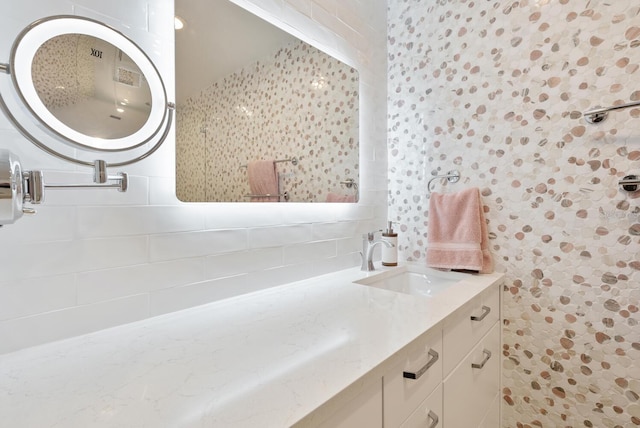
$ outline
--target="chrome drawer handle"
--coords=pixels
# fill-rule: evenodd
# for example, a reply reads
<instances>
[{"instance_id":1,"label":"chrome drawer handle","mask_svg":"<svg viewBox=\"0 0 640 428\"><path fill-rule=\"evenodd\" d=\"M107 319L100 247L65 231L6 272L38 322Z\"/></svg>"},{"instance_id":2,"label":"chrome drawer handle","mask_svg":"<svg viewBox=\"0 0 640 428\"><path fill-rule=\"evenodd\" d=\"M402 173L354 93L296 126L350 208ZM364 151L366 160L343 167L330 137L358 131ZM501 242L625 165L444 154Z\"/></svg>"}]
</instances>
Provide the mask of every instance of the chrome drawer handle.
<instances>
[{"instance_id":1,"label":"chrome drawer handle","mask_svg":"<svg viewBox=\"0 0 640 428\"><path fill-rule=\"evenodd\" d=\"M481 369L482 369L491 357L492 353L488 350L484 349L483 352L483 353L485 356L484 360L479 364L475 363L472 363L472 368Z\"/></svg>"},{"instance_id":2,"label":"chrome drawer handle","mask_svg":"<svg viewBox=\"0 0 640 428\"><path fill-rule=\"evenodd\" d=\"M428 355L431 357L427 363L421 369L416 372L411 372L403 371L403 378L413 379L417 380L439 359L439 354L435 350L431 349L428 351Z\"/></svg>"},{"instance_id":3,"label":"chrome drawer handle","mask_svg":"<svg viewBox=\"0 0 640 428\"><path fill-rule=\"evenodd\" d=\"M433 421L432 422L430 426L427 428L434 428L438 426L439 420L438 416L435 412L431 411L429 411L428 416L429 419Z\"/></svg>"},{"instance_id":4,"label":"chrome drawer handle","mask_svg":"<svg viewBox=\"0 0 640 428\"><path fill-rule=\"evenodd\" d=\"M483 312L482 315L478 316L471 316L471 320L476 321L481 321L491 312L491 308L487 306L483 305L482 308Z\"/></svg>"}]
</instances>

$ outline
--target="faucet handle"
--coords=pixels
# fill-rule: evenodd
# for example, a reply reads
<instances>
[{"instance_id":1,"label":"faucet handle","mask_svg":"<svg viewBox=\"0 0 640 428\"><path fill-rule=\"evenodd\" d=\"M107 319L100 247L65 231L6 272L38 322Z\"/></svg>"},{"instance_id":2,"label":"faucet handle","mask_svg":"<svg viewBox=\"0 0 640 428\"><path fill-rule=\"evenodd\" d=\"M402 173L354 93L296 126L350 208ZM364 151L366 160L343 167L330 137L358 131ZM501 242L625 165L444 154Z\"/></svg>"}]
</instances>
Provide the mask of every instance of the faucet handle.
<instances>
[{"instance_id":1,"label":"faucet handle","mask_svg":"<svg viewBox=\"0 0 640 428\"><path fill-rule=\"evenodd\" d=\"M378 229L380 230L371 231L364 234L363 235L363 239L365 239L369 241L373 241L375 237L375 233L380 232L382 232L382 229Z\"/></svg>"}]
</instances>

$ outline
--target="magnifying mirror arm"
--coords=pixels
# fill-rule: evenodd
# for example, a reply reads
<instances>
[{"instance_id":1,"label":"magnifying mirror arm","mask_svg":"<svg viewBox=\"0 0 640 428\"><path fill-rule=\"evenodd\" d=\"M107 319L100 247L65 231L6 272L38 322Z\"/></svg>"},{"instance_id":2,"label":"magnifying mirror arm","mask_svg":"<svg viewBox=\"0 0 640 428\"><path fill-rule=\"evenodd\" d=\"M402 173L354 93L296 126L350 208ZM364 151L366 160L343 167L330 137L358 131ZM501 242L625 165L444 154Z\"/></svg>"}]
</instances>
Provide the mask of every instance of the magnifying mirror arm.
<instances>
[{"instance_id":1,"label":"magnifying mirror arm","mask_svg":"<svg viewBox=\"0 0 640 428\"><path fill-rule=\"evenodd\" d=\"M23 171L19 158L9 151L4 149L0 149L0 227L5 224L12 224L25 214L35 214L36 210L24 204L31 204L38 205L44 202L45 189L116 189L121 192L126 192L128 188L128 175L123 172L113 175L108 175L106 171L106 162L102 160L95 161L94 184L45 184L42 171L38 170Z\"/></svg>"},{"instance_id":2,"label":"magnifying mirror arm","mask_svg":"<svg viewBox=\"0 0 640 428\"><path fill-rule=\"evenodd\" d=\"M115 175L107 175L107 163L103 160L96 160L94 163L94 175L93 179L95 184L49 184L43 185L43 188L56 189L79 189L83 188L87 189L96 188L114 188L121 192L126 192L128 188L128 175L124 172L120 172ZM111 181L115 181L115 183L108 183Z\"/></svg>"}]
</instances>

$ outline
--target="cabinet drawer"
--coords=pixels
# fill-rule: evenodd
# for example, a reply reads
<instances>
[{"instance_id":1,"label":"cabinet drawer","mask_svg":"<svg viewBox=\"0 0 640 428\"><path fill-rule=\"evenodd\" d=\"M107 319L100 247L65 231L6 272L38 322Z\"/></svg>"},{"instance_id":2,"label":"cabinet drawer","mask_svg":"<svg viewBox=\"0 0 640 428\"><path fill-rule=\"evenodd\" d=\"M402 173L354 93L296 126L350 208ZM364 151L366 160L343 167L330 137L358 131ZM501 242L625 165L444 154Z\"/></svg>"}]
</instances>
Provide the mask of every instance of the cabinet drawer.
<instances>
[{"instance_id":1,"label":"cabinet drawer","mask_svg":"<svg viewBox=\"0 0 640 428\"><path fill-rule=\"evenodd\" d=\"M442 380L442 329L434 328L426 335L414 341L410 346L394 358L396 362L383 378L384 427L397 427L411 415L414 411L435 389Z\"/></svg>"},{"instance_id":2,"label":"cabinet drawer","mask_svg":"<svg viewBox=\"0 0 640 428\"><path fill-rule=\"evenodd\" d=\"M501 396L498 392L494 398L493 402L485 415L483 420L479 426L479 428L495 428L500 426L501 422L500 404L501 400Z\"/></svg>"},{"instance_id":3,"label":"cabinet drawer","mask_svg":"<svg viewBox=\"0 0 640 428\"><path fill-rule=\"evenodd\" d=\"M382 391L380 378L377 381L372 383L353 399L345 404L316 428L342 428L361 427L382 428Z\"/></svg>"},{"instance_id":4,"label":"cabinet drawer","mask_svg":"<svg viewBox=\"0 0 640 428\"><path fill-rule=\"evenodd\" d=\"M500 323L496 322L490 331L444 381L444 393L443 412L445 427L479 427L499 391L500 373Z\"/></svg>"},{"instance_id":5,"label":"cabinet drawer","mask_svg":"<svg viewBox=\"0 0 640 428\"><path fill-rule=\"evenodd\" d=\"M401 428L442 428L443 426L442 416L443 398L442 386L440 383L428 398L424 400L405 422L401 426Z\"/></svg>"},{"instance_id":6,"label":"cabinet drawer","mask_svg":"<svg viewBox=\"0 0 640 428\"><path fill-rule=\"evenodd\" d=\"M485 291L448 318L444 325L443 346L443 351L446 356L443 362L443 371L445 376L451 372L471 349L489 330L500 317L500 311L499 286L495 286Z\"/></svg>"}]
</instances>

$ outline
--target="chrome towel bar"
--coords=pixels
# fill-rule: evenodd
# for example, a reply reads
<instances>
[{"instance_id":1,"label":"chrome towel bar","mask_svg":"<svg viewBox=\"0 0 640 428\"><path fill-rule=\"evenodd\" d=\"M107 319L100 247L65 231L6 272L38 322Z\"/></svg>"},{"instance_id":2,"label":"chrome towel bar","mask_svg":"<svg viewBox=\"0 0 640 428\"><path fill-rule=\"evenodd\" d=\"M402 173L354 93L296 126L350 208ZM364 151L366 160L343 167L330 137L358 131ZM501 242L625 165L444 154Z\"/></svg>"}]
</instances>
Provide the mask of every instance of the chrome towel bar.
<instances>
[{"instance_id":1,"label":"chrome towel bar","mask_svg":"<svg viewBox=\"0 0 640 428\"><path fill-rule=\"evenodd\" d=\"M277 159L273 161L275 163L290 162L293 164L291 165L297 166L299 162L298 158L296 157L291 157L293 158L283 159ZM246 168L249 166L246 164L239 166L242 168Z\"/></svg>"},{"instance_id":2,"label":"chrome towel bar","mask_svg":"<svg viewBox=\"0 0 640 428\"><path fill-rule=\"evenodd\" d=\"M584 112L583 115L587 123L592 124L600 123L606 120L609 112L624 109L640 106L640 101L637 101L629 103L613 106L602 108L600 107Z\"/></svg>"},{"instance_id":3,"label":"chrome towel bar","mask_svg":"<svg viewBox=\"0 0 640 428\"><path fill-rule=\"evenodd\" d=\"M284 193L278 194L247 194L243 196L246 198L272 198L270 197L276 198L274 197L280 198L284 198L285 201L288 201L290 198L289 192L285 191Z\"/></svg>"}]
</instances>

